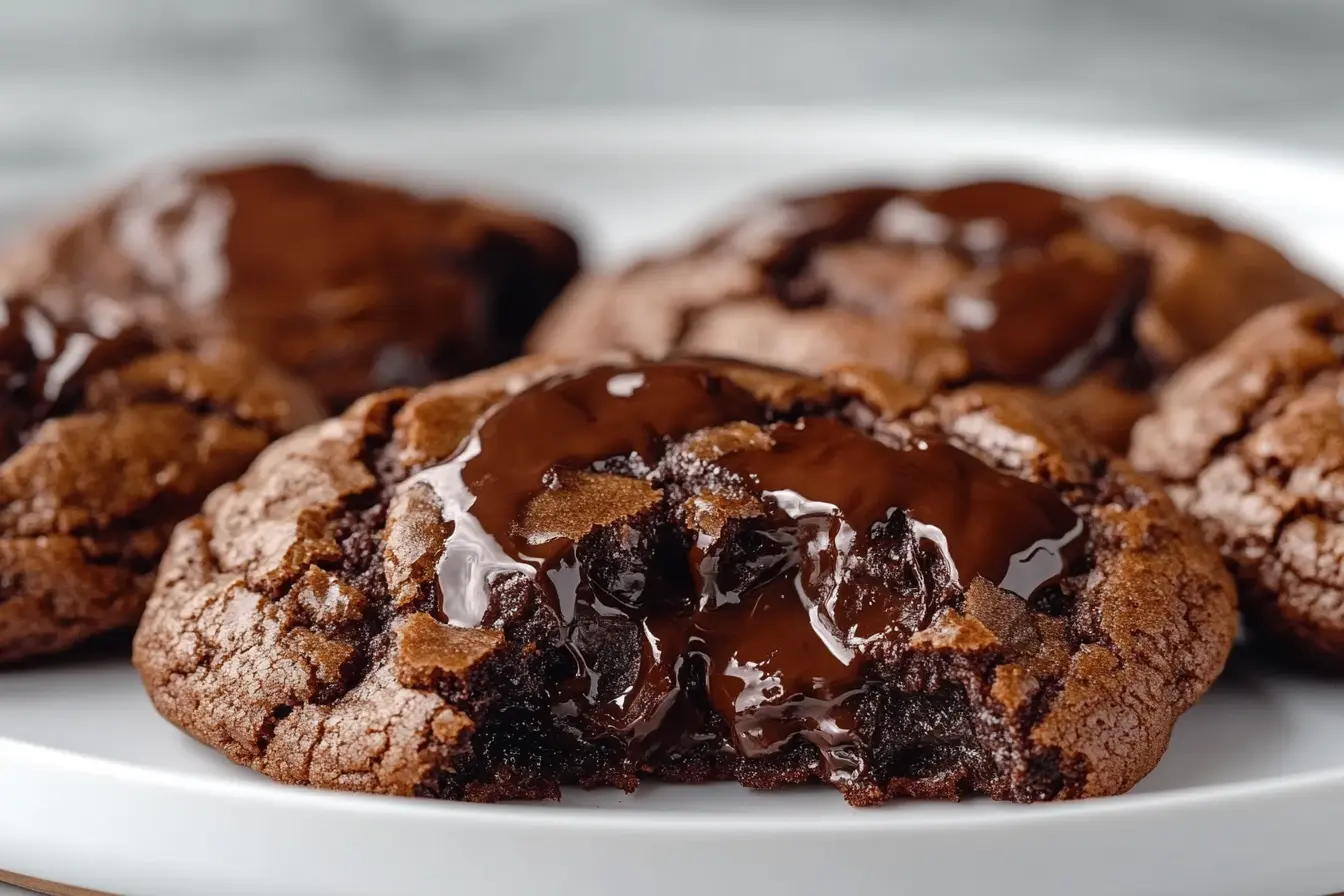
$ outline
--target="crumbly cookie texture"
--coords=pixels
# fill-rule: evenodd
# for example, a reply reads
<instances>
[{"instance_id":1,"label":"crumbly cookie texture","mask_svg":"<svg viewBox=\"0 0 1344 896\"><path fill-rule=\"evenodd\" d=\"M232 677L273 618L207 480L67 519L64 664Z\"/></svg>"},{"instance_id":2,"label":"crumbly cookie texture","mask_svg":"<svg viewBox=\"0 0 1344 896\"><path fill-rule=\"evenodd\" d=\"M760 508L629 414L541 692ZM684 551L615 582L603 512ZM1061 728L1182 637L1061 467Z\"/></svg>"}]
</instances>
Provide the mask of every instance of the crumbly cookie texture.
<instances>
[{"instance_id":1,"label":"crumbly cookie texture","mask_svg":"<svg viewBox=\"0 0 1344 896\"><path fill-rule=\"evenodd\" d=\"M1158 487L1010 390L992 386L928 395L871 368L843 367L814 378L736 362L591 360L577 366L532 357L454 382L366 397L338 417L283 438L175 532L135 647L135 661L157 710L196 739L280 781L348 790L472 800L557 797L562 784L634 788L642 775L681 781L732 779L760 789L821 778L860 806L903 796L954 798L975 792L1023 802L1124 792L1157 764L1175 722L1221 671L1235 632L1234 587L1219 558Z\"/></svg>"},{"instance_id":2,"label":"crumbly cookie texture","mask_svg":"<svg viewBox=\"0 0 1344 896\"><path fill-rule=\"evenodd\" d=\"M152 588L156 566L174 524L197 511L210 490L240 474L269 441L319 417L318 406L306 389L235 344L221 343L191 351L162 348L112 306L90 301L89 315L73 319L60 316L25 296L0 296L0 372L6 385L0 403L0 663L58 652L96 634L134 625Z\"/></svg>"},{"instance_id":3,"label":"crumbly cookie texture","mask_svg":"<svg viewBox=\"0 0 1344 896\"><path fill-rule=\"evenodd\" d=\"M1007 382L1033 390L1103 443L1124 450L1133 421L1151 409L1150 388L1190 358L1214 346L1243 320L1263 307L1329 291L1266 243L1203 217L1126 196L1087 200L1021 182L980 182L933 190L870 186L768 202L684 250L649 258L619 271L582 277L539 322L529 341L533 351L574 353L616 348L656 357L678 352L738 357L812 371L840 363L870 363L920 385L938 388L975 381Z\"/></svg>"},{"instance_id":4,"label":"crumbly cookie texture","mask_svg":"<svg viewBox=\"0 0 1344 896\"><path fill-rule=\"evenodd\" d=\"M1136 466L1156 474L1178 505L1197 518L1208 538L1220 547L1239 583L1244 613L1252 628L1294 658L1334 671L1344 671L1344 504L1344 304L1319 299L1268 309L1250 320L1219 348L1185 367L1162 392L1155 412L1136 425L1131 457Z\"/></svg>"},{"instance_id":5,"label":"crumbly cookie texture","mask_svg":"<svg viewBox=\"0 0 1344 896\"><path fill-rule=\"evenodd\" d=\"M88 295L111 297L128 307L162 341L190 344L223 336L239 341L305 381L335 410L365 394L397 385L428 383L515 357L531 324L579 269L575 240L558 226L533 215L480 200L458 197L422 197L383 183L337 178L300 163L276 161L224 167L150 171L85 213L0 255L0 280L38 295L49 305L78 305Z\"/></svg>"}]
</instances>

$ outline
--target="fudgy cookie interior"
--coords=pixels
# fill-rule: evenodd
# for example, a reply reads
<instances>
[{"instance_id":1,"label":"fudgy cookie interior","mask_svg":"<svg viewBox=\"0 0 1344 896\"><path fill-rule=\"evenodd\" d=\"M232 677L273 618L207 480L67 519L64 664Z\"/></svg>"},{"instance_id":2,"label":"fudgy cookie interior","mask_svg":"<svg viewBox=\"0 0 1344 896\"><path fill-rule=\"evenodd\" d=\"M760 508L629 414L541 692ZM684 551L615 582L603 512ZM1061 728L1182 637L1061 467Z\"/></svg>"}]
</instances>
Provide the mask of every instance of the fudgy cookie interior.
<instances>
[{"instance_id":1,"label":"fudgy cookie interior","mask_svg":"<svg viewBox=\"0 0 1344 896\"><path fill-rule=\"evenodd\" d=\"M406 498L430 492L442 511L447 536L428 586L434 615L459 629L500 628L516 643L536 644L542 705L497 706L491 715L537 715L535 755L564 767L546 777L618 784L641 769L688 780L713 777L724 760L761 760L739 778L762 787L816 775L837 785L856 803L880 800L893 781L906 780L905 789L947 797L969 790L1049 799L1064 786L1064 770L1041 761L1013 782L1003 774L1001 751L1016 749L1011 733L994 731L988 693L970 694L952 665L976 662L974 649L952 661L921 651L944 620L953 639L967 606L1004 624L1042 675L1069 655L1066 613L1085 567L1086 524L1052 489L1007 475L937 437L882 438L861 402L820 394L774 405L697 364L600 366L529 389L489 413L454 458L412 477ZM415 537L405 507L388 522L389 545ZM499 747L484 730L472 739L481 751L514 749L520 726L512 724Z\"/></svg>"}]
</instances>

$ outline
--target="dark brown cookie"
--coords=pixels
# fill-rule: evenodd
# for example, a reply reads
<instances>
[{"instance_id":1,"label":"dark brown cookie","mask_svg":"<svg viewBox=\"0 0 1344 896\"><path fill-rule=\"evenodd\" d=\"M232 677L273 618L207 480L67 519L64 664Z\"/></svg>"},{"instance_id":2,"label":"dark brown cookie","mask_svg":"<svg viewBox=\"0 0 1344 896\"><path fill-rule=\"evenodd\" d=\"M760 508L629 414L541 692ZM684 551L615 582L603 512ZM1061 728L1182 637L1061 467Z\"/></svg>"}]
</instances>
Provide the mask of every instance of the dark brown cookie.
<instances>
[{"instance_id":1,"label":"dark brown cookie","mask_svg":"<svg viewBox=\"0 0 1344 896\"><path fill-rule=\"evenodd\" d=\"M1344 461L1344 303L1321 300L1296 303L1264 311L1249 320L1217 350L1187 365L1161 392L1157 411L1136 425L1131 453L1133 463L1158 475L1176 502L1200 521L1208 537L1221 548L1239 582L1247 622L1295 658L1344 673Z\"/></svg>"},{"instance_id":2,"label":"dark brown cookie","mask_svg":"<svg viewBox=\"0 0 1344 896\"><path fill-rule=\"evenodd\" d=\"M1234 589L1220 559L1158 488L1069 429L1047 423L1023 397L993 386L927 397L870 368L839 368L817 379L736 362L595 362L568 368L528 359L453 383L366 397L340 417L281 440L176 531L134 653L159 712L204 743L279 780L332 788L477 800L555 796L563 783L633 787L642 774L684 781L735 779L759 789L821 778L861 805L901 796L954 798L971 792L1024 801L1116 793L1131 787L1159 761L1174 723L1219 673L1234 637Z\"/></svg>"},{"instance_id":3,"label":"dark brown cookie","mask_svg":"<svg viewBox=\"0 0 1344 896\"><path fill-rule=\"evenodd\" d=\"M784 200L747 214L686 251L645 261L618 273L581 279L539 324L529 342L534 351L575 354L616 347L658 357L677 352L730 356L812 370L850 361L876 365L913 382L936 387L986 380L1031 386L1101 441L1123 449L1133 422L1151 407L1149 387L1189 358L1215 345L1248 315L1263 307L1327 290L1269 246L1210 220L1124 196L1089 201L1019 182L982 182L923 192L882 185Z\"/></svg>"},{"instance_id":4,"label":"dark brown cookie","mask_svg":"<svg viewBox=\"0 0 1344 896\"><path fill-rule=\"evenodd\" d=\"M22 296L0 297L0 528L0 663L60 651L95 634L134 625L149 594L158 560L176 523L197 511L207 492L238 475L270 440L318 417L317 405L304 388L234 344L193 351L166 350L130 321L125 309L106 299L86 301L84 318L64 318Z\"/></svg>"},{"instance_id":5,"label":"dark brown cookie","mask_svg":"<svg viewBox=\"0 0 1344 896\"><path fill-rule=\"evenodd\" d=\"M572 237L551 223L497 206L459 198L421 198L387 185L331 178L303 165L280 162L210 170L155 173L132 184L83 217L12 252L8 261L0 260L0 274L54 306L94 293L127 302L146 327L162 338L192 343L219 335L237 339L312 384L329 406L340 408L369 391L453 376L515 356L529 327L578 269L578 252Z\"/></svg>"}]
</instances>

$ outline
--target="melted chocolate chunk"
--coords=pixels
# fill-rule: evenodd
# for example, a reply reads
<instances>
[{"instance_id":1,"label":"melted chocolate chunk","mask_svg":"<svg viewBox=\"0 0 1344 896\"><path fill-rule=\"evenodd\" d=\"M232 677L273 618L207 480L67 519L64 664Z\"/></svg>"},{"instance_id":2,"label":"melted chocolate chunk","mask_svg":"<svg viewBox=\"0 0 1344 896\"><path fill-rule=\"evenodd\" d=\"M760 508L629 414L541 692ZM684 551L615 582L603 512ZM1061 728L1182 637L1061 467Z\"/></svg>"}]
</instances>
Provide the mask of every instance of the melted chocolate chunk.
<instances>
[{"instance_id":1,"label":"melted chocolate chunk","mask_svg":"<svg viewBox=\"0 0 1344 896\"><path fill-rule=\"evenodd\" d=\"M541 219L461 198L423 198L388 185L328 176L305 165L283 161L199 170L163 170L143 176L120 193L93 218L70 231L52 247L53 268L37 288L66 286L108 295L126 303L153 324L161 338L193 344L220 334L241 341L312 383L333 406L343 406L370 391L398 385L428 383L516 356L527 328L578 269L577 247L566 233Z\"/></svg>"},{"instance_id":2,"label":"melted chocolate chunk","mask_svg":"<svg viewBox=\"0 0 1344 896\"><path fill-rule=\"evenodd\" d=\"M942 440L893 445L832 415L793 413L764 404L729 379L691 361L600 367L547 380L501 403L484 418L452 459L419 475L436 490L451 530L438 568L444 620L463 627L500 623L500 595L527 588L553 621L567 664L554 691L554 713L586 738L617 739L635 758L719 741L743 757L763 757L800 738L817 745L832 777L855 775L864 761L856 745L858 709L874 658L899 648L941 608L955 605L971 582L982 579L1027 601L1070 571L1086 543L1084 522L1049 489L1003 474Z\"/></svg>"},{"instance_id":3,"label":"melted chocolate chunk","mask_svg":"<svg viewBox=\"0 0 1344 896\"><path fill-rule=\"evenodd\" d=\"M921 241L917 237L931 230L942 237L938 244L967 261L972 273L946 296L947 313L962 330L973 367L978 376L1009 381L1036 382L1052 390L1072 384L1128 342L1125 320L1132 316L1145 284L1143 267L1138 258L1088 238L1076 201L1052 190L1014 182L985 182L918 194L894 202L879 213L878 235L885 239ZM913 233L903 232L903 222L920 221Z\"/></svg>"},{"instance_id":4,"label":"melted chocolate chunk","mask_svg":"<svg viewBox=\"0 0 1344 896\"><path fill-rule=\"evenodd\" d=\"M125 324L125 317L109 306L90 305L87 319L79 321L62 319L25 296L0 296L0 381L5 386L0 394L0 458L11 454L19 448L33 428L48 418L70 412L81 400L88 381L100 373L122 365L155 349L155 343L144 330Z\"/></svg>"},{"instance_id":5,"label":"melted chocolate chunk","mask_svg":"<svg viewBox=\"0 0 1344 896\"><path fill-rule=\"evenodd\" d=\"M1148 263L1141 255L1093 228L1080 201L1049 189L1016 182L986 181L939 190L917 191L876 187L856 189L792 203L789 219L804 233L787 233L787 251L767 264L781 301L796 306L827 304L858 308L877 315L897 313L882 292L905 289L917 265L943 266L937 291L947 317L961 330L974 377L1064 389L1110 359L1134 352L1130 322L1147 286ZM827 247L852 251L873 245L892 255L866 262L875 266L896 265L889 273L873 270L861 284L837 282L824 261Z\"/></svg>"}]
</instances>

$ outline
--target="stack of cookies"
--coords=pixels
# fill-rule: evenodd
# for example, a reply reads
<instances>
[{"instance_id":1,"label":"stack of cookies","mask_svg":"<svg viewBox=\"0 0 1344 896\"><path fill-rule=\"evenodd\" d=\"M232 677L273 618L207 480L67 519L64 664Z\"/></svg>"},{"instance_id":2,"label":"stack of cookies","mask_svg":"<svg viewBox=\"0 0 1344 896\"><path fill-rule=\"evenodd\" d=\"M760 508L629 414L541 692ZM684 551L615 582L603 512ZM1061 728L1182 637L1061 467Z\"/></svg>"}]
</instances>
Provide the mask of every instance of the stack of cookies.
<instances>
[{"instance_id":1,"label":"stack of cookies","mask_svg":"<svg viewBox=\"0 0 1344 896\"><path fill-rule=\"evenodd\" d=\"M1080 197L1021 182L977 182L921 190L880 184L765 201L693 243L612 271L581 271L575 241L557 224L477 198L429 196L280 162L146 175L59 228L33 234L1 255L0 662L25 662L137 624L133 659L160 714L199 741L280 781L346 790L484 801L557 797L563 785L635 787L641 779L737 781L757 789L819 780L856 805L980 794L1022 802L1122 793L1157 765L1177 718L1213 684L1234 645L1239 601L1254 647L1331 672L1344 670L1344 300L1266 243L1201 216L1128 196Z\"/></svg>"}]
</instances>

